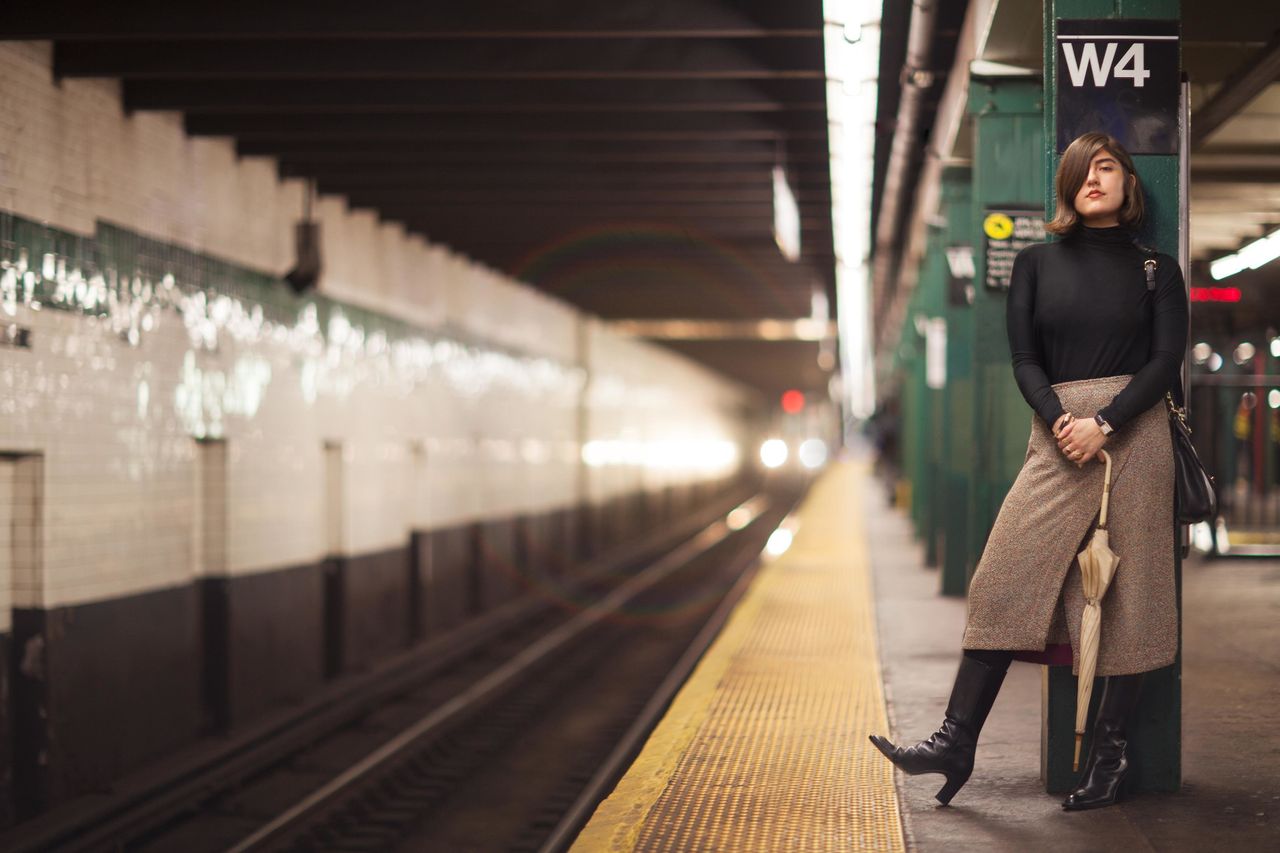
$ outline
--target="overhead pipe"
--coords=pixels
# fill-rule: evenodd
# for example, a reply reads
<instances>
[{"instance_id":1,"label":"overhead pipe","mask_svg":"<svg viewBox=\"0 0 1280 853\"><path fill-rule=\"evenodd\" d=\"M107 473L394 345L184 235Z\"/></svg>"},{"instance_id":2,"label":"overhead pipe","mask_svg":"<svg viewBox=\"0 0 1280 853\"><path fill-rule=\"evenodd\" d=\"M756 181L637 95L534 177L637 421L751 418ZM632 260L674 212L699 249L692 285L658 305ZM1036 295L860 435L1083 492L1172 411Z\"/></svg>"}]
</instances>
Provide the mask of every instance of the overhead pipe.
<instances>
[{"instance_id":1,"label":"overhead pipe","mask_svg":"<svg viewBox=\"0 0 1280 853\"><path fill-rule=\"evenodd\" d=\"M873 336L878 342L883 336L883 326L892 283L897 274L899 259L895 246L898 241L897 223L902 209L908 202L908 172L912 153L916 148L919 131L919 120L925 94L934 84L934 73L929 67L929 57L936 23L938 0L913 0L908 32L906 60L900 75L901 94L876 230L874 258L872 270L873 294Z\"/></svg>"},{"instance_id":2,"label":"overhead pipe","mask_svg":"<svg viewBox=\"0 0 1280 853\"><path fill-rule=\"evenodd\" d=\"M951 159L961 130L966 109L971 64L977 57L977 33L990 16L992 0L970 0L958 37L954 59L941 96L930 139L926 143L924 160L917 176L914 195L909 201L914 212L904 224L899 236L901 251L894 254L893 285L879 309L877 352L892 353L898 345L911 295L918 281L920 268L926 249L927 225L934 224L941 193L941 175L946 164L966 162ZM879 374L876 381L887 389L892 388L894 377L887 375L888 360L878 363Z\"/></svg>"}]
</instances>

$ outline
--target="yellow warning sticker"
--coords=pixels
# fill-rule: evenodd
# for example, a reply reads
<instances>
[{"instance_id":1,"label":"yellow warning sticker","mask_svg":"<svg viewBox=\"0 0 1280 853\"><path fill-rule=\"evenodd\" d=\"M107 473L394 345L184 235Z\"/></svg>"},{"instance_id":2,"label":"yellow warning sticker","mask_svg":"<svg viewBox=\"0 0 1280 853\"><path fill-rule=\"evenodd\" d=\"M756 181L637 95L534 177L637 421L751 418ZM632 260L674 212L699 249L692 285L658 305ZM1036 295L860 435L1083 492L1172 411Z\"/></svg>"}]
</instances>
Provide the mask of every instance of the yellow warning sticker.
<instances>
[{"instance_id":1,"label":"yellow warning sticker","mask_svg":"<svg viewBox=\"0 0 1280 853\"><path fill-rule=\"evenodd\" d=\"M1013 234L1014 224L1010 216L1003 213L995 212L986 216L983 225L985 234L993 240L1006 240Z\"/></svg>"}]
</instances>

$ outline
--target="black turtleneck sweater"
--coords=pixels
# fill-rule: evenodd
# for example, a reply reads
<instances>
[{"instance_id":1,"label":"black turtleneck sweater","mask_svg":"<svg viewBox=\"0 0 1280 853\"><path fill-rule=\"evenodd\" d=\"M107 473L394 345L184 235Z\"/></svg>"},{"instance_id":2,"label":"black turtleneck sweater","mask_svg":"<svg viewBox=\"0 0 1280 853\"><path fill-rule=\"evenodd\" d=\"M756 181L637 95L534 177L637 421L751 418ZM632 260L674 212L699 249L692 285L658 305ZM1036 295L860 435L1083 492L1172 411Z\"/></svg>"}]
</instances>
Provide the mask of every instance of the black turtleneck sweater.
<instances>
[{"instance_id":1,"label":"black turtleneck sweater","mask_svg":"<svg viewBox=\"0 0 1280 853\"><path fill-rule=\"evenodd\" d=\"M1090 228L1082 225L1060 242L1029 245L1015 258L1007 302L1007 327L1015 379L1025 399L1050 428L1065 411L1050 384L1133 373L1133 379L1099 414L1119 432L1131 420L1157 403L1174 384L1185 352L1188 317L1188 305L1181 271L1173 257L1159 253L1155 292L1147 290L1143 261L1149 257L1134 245L1132 234L1122 227ZM1094 412L1072 412L1078 417L1093 417Z\"/></svg>"}]
</instances>

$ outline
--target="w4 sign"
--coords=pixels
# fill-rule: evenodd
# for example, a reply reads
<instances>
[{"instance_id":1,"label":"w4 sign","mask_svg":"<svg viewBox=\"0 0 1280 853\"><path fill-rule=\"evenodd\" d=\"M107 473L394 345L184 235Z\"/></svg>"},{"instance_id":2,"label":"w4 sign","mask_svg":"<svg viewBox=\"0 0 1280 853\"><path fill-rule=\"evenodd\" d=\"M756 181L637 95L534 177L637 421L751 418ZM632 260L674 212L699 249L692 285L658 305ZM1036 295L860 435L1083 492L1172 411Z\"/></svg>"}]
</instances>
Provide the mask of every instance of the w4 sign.
<instances>
[{"instance_id":1,"label":"w4 sign","mask_svg":"<svg viewBox=\"0 0 1280 853\"><path fill-rule=\"evenodd\" d=\"M1104 52L1100 59L1097 41L1087 41L1076 43L1064 40L1062 47L1069 74L1070 84L1075 87L1084 86L1091 73L1094 87L1106 87L1111 75L1118 79L1130 79L1134 87L1142 87L1151 74L1145 67L1145 46L1141 41L1130 45L1118 64L1113 65L1119 42L1105 42Z\"/></svg>"},{"instance_id":2,"label":"w4 sign","mask_svg":"<svg viewBox=\"0 0 1280 853\"><path fill-rule=\"evenodd\" d=\"M1179 80L1179 21L1134 19L1080 20L1057 20L1056 126L1057 150L1061 153L1073 139L1085 132L1101 131L1112 135L1134 154L1175 154L1178 148L1177 123Z\"/></svg>"}]
</instances>

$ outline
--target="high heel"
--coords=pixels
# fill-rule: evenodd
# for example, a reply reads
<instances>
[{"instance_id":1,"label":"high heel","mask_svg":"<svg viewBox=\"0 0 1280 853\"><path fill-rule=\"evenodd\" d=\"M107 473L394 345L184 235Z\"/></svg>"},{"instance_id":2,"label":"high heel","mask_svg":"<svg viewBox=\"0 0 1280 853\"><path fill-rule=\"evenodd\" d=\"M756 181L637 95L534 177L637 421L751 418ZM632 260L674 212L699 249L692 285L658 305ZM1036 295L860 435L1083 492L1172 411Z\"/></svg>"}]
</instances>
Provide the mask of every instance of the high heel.
<instances>
[{"instance_id":1,"label":"high heel","mask_svg":"<svg viewBox=\"0 0 1280 853\"><path fill-rule=\"evenodd\" d=\"M1126 731L1140 695L1143 674L1117 676L1109 676L1106 680L1087 763L1076 788L1062 803L1064 810L1086 810L1110 806L1119 801L1125 792L1124 783L1131 766L1127 753Z\"/></svg>"},{"instance_id":2,"label":"high heel","mask_svg":"<svg viewBox=\"0 0 1280 853\"><path fill-rule=\"evenodd\" d=\"M926 740L907 748L898 747L879 735L871 735L870 740L875 747L899 768L910 775L937 773L946 776L946 782L935 796L940 803L946 806L971 776L979 733L991 709L1007 671L1008 661L1002 666L990 665L966 654L962 659L942 726Z\"/></svg>"},{"instance_id":3,"label":"high heel","mask_svg":"<svg viewBox=\"0 0 1280 853\"><path fill-rule=\"evenodd\" d=\"M970 773L966 773L961 775L947 775L945 784L934 797L943 805L948 805L953 797L968 780Z\"/></svg>"}]
</instances>

